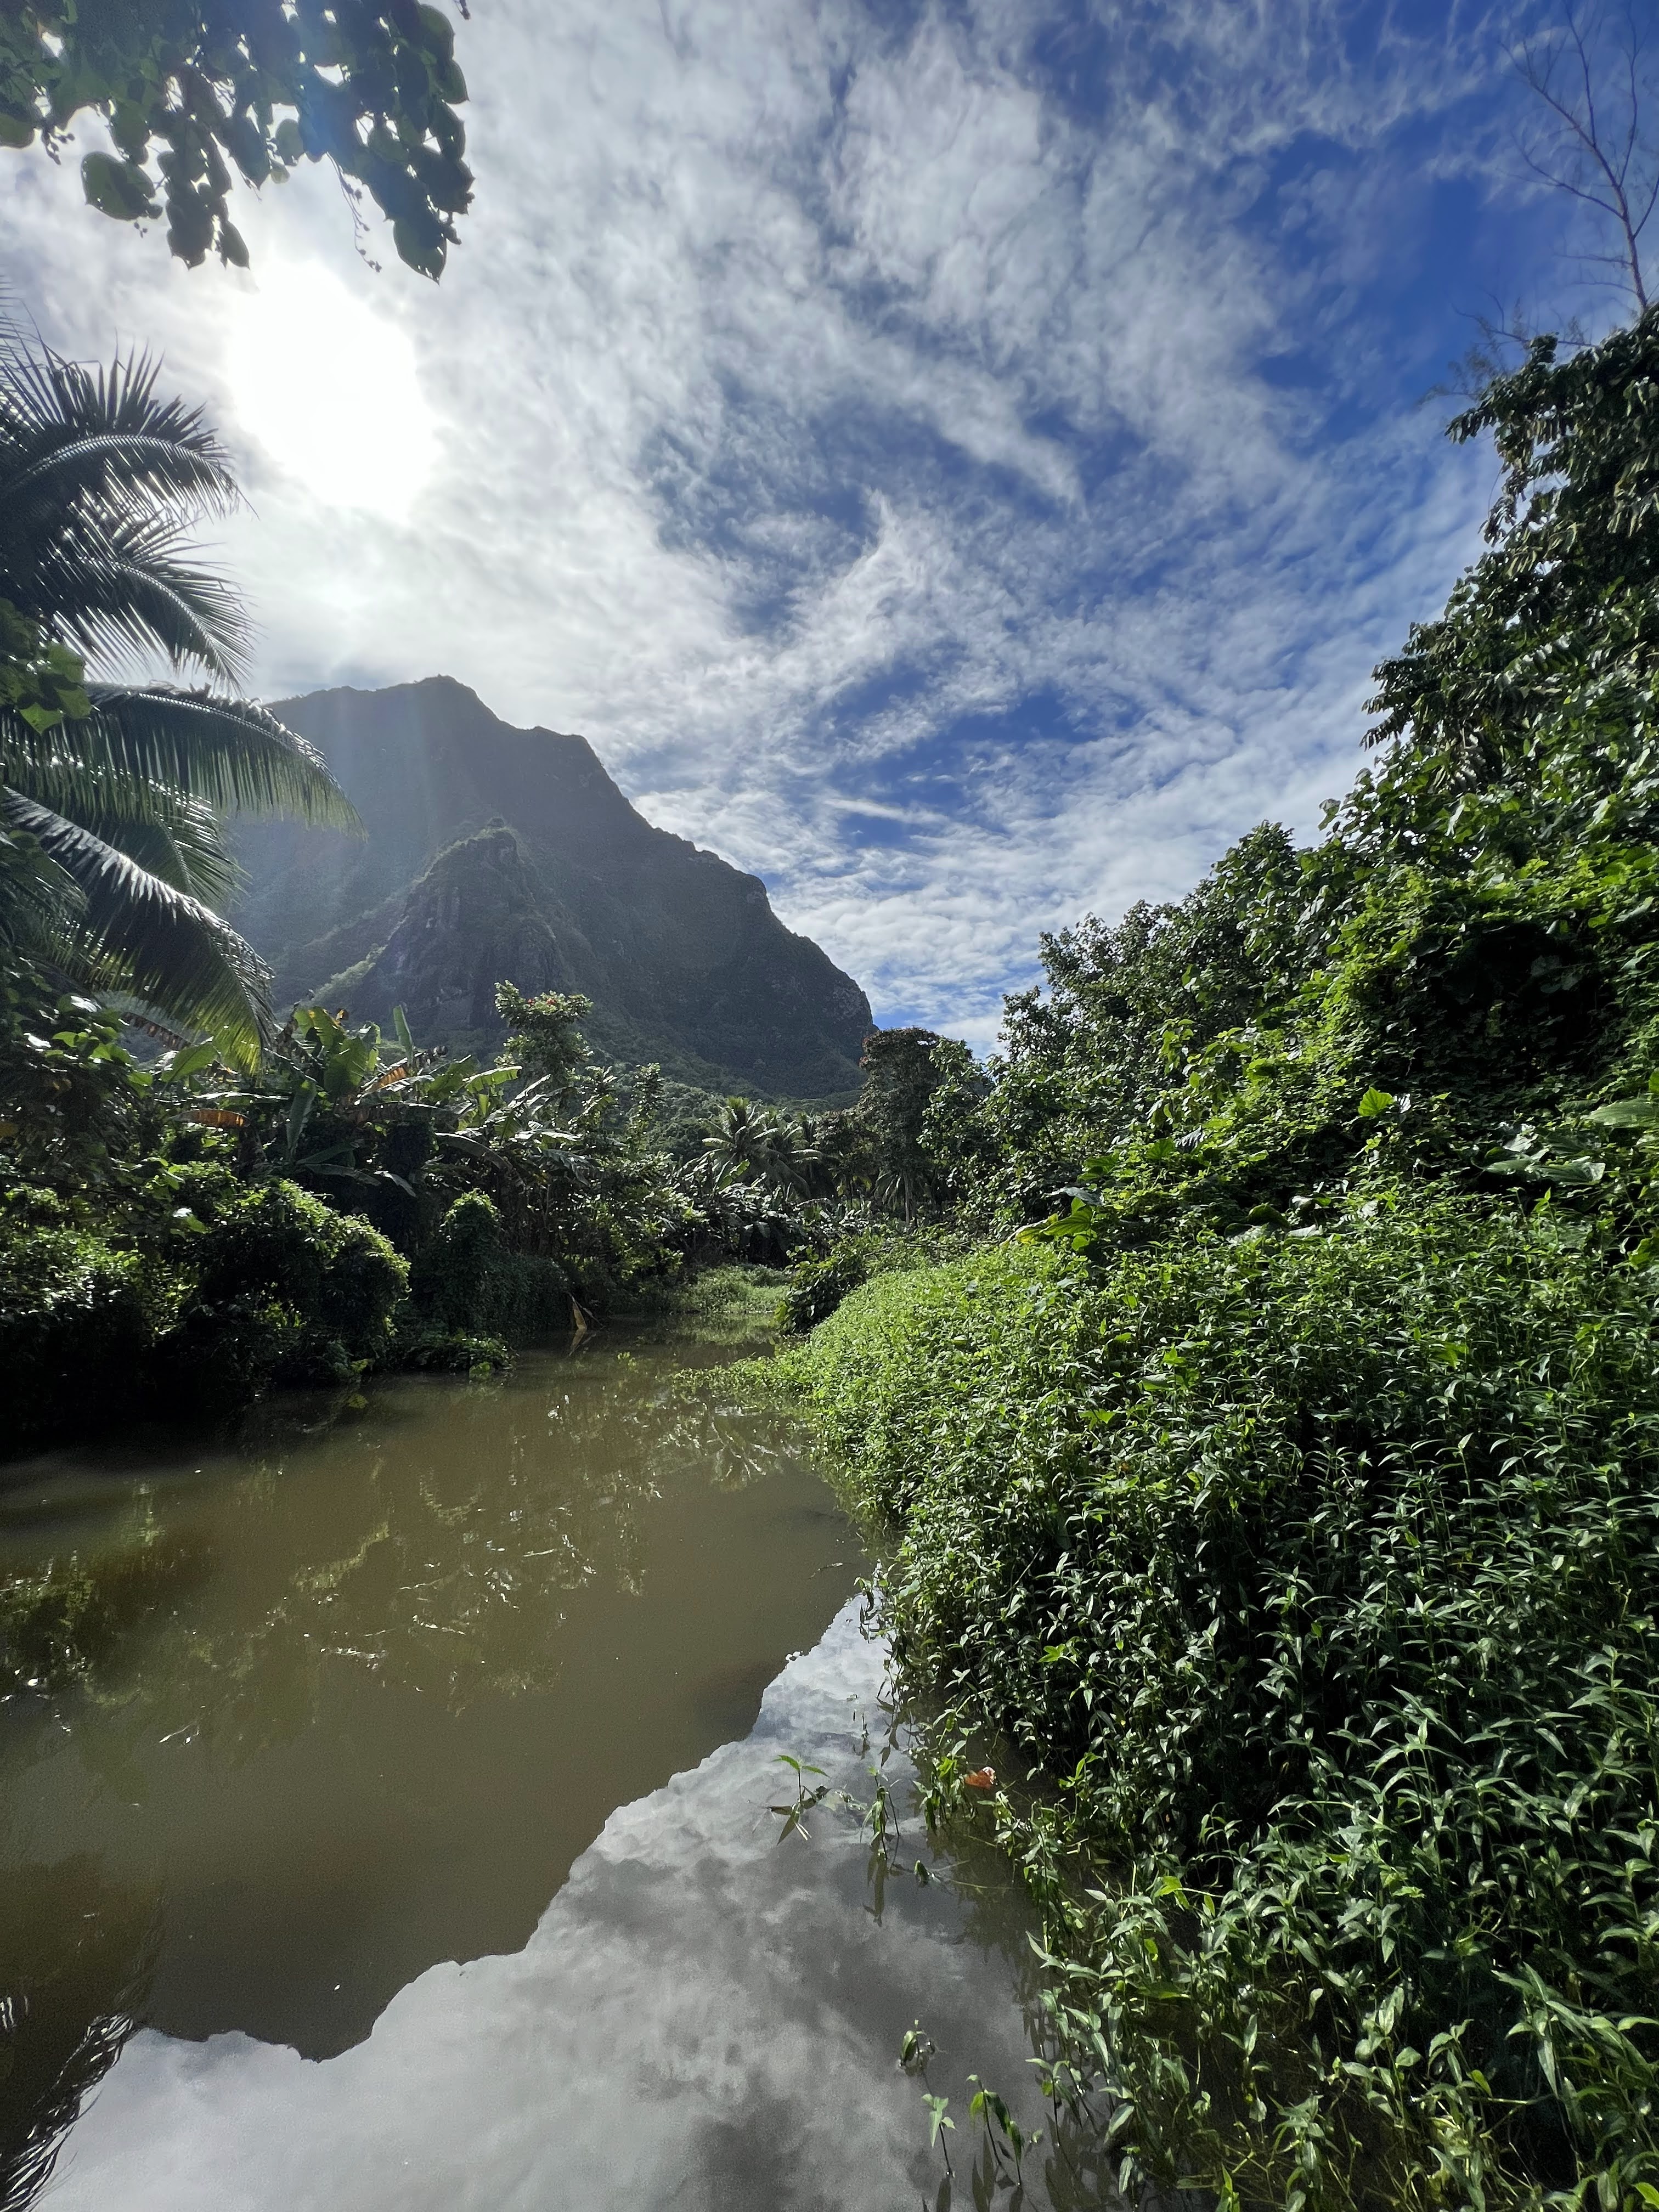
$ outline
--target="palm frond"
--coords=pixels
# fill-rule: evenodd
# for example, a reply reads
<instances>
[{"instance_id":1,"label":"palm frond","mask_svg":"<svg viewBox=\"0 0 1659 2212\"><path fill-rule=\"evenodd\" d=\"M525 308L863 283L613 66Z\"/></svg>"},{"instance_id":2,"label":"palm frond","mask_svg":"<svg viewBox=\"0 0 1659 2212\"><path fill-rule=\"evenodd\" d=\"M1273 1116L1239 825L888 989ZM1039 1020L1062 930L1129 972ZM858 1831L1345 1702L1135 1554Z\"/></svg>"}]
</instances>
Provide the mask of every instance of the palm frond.
<instances>
[{"instance_id":1,"label":"palm frond","mask_svg":"<svg viewBox=\"0 0 1659 2212\"><path fill-rule=\"evenodd\" d=\"M62 872L51 862L33 837L9 830L0 822L0 953L9 963L48 953L73 927L77 905L73 887Z\"/></svg>"},{"instance_id":2,"label":"palm frond","mask_svg":"<svg viewBox=\"0 0 1659 2212\"><path fill-rule=\"evenodd\" d=\"M78 950L106 984L112 961L130 993L181 1024L213 1032L225 1051L246 1063L256 1060L270 1022L268 972L244 939L199 901L176 889L88 830L9 787L0 787L0 825L32 841L75 887L80 908L74 936L58 957L71 969Z\"/></svg>"},{"instance_id":3,"label":"palm frond","mask_svg":"<svg viewBox=\"0 0 1659 2212\"><path fill-rule=\"evenodd\" d=\"M85 685L46 692L32 706L0 708L0 942L45 945L53 963L100 990L130 992L168 1021L215 1030L222 1049L256 1060L268 1012L269 975L244 940L204 902L227 899L236 881L220 817L231 812L289 812L310 823L356 830L357 817L318 753L255 704L210 693L141 682ZM119 665L157 654L216 678L234 676L247 635L236 592L194 556L188 532L204 514L226 512L237 498L228 456L198 409L157 396L155 364L136 353L95 369L64 360L17 328L0 291L0 594L40 632L40 648L64 647ZM62 710L49 729L35 730L27 716L53 702Z\"/></svg>"},{"instance_id":4,"label":"palm frond","mask_svg":"<svg viewBox=\"0 0 1659 2212\"><path fill-rule=\"evenodd\" d=\"M97 772L76 761L50 761L12 769L10 782L22 795L88 830L176 888L220 908L234 895L240 880L221 817L204 803L167 786L108 771Z\"/></svg>"},{"instance_id":5,"label":"palm frond","mask_svg":"<svg viewBox=\"0 0 1659 2212\"><path fill-rule=\"evenodd\" d=\"M180 554L188 542L185 523L165 513L139 513L116 520L69 515L51 539L41 544L33 574L7 594L83 655L141 663L159 650L174 665L198 664L216 675L235 676L249 643L246 622L238 595L225 579ZM3 529L0 527L0 585L10 580L4 573Z\"/></svg>"},{"instance_id":6,"label":"palm frond","mask_svg":"<svg viewBox=\"0 0 1659 2212\"><path fill-rule=\"evenodd\" d=\"M0 495L10 501L42 488L56 506L116 487L146 492L153 501L195 514L229 512L240 500L228 453L207 422L203 408L155 394L160 363L141 353L94 368L20 341L15 328L0 331Z\"/></svg>"},{"instance_id":7,"label":"palm frond","mask_svg":"<svg viewBox=\"0 0 1659 2212\"><path fill-rule=\"evenodd\" d=\"M155 871L217 911L230 904L244 881L228 840L224 821L215 811L199 801L167 794L162 817L154 825L177 872L167 872L158 866ZM110 840L142 861L143 856L134 843L116 834ZM135 824L134 839L149 833Z\"/></svg>"},{"instance_id":8,"label":"palm frond","mask_svg":"<svg viewBox=\"0 0 1659 2212\"><path fill-rule=\"evenodd\" d=\"M234 674L246 647L246 630L237 597L222 580L176 558L183 530L204 514L226 512L238 499L228 456L198 409L156 397L156 365L139 355L94 370L27 344L14 329L0 328L0 593L64 638L88 650L161 651L175 661L198 662L216 674Z\"/></svg>"},{"instance_id":9,"label":"palm frond","mask_svg":"<svg viewBox=\"0 0 1659 2212\"><path fill-rule=\"evenodd\" d=\"M314 826L362 831L360 819L317 750L255 703L163 686L127 687L89 684L94 710L87 719L37 734L20 717L0 709L0 753L10 780L27 789L31 778L52 768L65 775L80 766L94 782L100 774L167 785L223 813L287 813ZM81 811L60 783L70 811Z\"/></svg>"}]
</instances>

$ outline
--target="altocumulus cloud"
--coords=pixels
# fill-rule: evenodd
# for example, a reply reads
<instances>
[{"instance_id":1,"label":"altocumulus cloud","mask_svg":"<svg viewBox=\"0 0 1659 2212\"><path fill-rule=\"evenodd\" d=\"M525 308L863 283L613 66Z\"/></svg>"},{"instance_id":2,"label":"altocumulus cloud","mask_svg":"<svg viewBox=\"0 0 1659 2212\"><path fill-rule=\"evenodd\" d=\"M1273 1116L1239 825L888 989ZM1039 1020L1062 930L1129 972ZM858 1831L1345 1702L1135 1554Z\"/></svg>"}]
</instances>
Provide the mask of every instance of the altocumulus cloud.
<instances>
[{"instance_id":1,"label":"altocumulus cloud","mask_svg":"<svg viewBox=\"0 0 1659 2212\"><path fill-rule=\"evenodd\" d=\"M1513 187L1501 39L1517 11L1226 0L969 0L918 8L836 0L485 0L463 36L479 198L441 289L369 263L323 173L309 173L247 211L253 272L185 271L81 207L73 167L8 157L0 220L12 280L51 341L87 356L132 342L163 350L172 383L204 398L238 450L252 503L224 544L262 622L261 690L454 673L511 719L585 731L647 814L763 874L782 913L866 981L882 1019L922 1018L988 1042L1002 989L1028 981L1039 930L1183 889L1239 830L1269 815L1306 830L1356 765L1368 671L1471 556L1492 465L1446 447L1424 395L1492 291L1551 300L1557 211Z\"/></svg>"}]
</instances>

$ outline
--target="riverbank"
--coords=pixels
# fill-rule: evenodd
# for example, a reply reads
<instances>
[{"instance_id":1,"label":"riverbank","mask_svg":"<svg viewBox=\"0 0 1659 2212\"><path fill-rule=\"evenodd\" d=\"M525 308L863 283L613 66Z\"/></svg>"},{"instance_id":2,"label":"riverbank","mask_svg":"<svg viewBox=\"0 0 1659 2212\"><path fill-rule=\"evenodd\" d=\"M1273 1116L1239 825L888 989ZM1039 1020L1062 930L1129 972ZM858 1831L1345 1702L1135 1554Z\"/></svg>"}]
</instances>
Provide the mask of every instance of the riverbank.
<instances>
[{"instance_id":1,"label":"riverbank","mask_svg":"<svg viewBox=\"0 0 1659 2212\"><path fill-rule=\"evenodd\" d=\"M994 1735L1030 1764L1032 1789L997 1788L982 1812L1043 1908L1051 2002L1078 2081L1116 2100L1115 2141L1134 2173L1212 2188L1224 2203L1389 2207L1530 2203L1575 2184L1634 2205L1659 2181L1650 1999L1659 1898L1655 1613L1659 1599L1659 1371L1646 1274L1564 1247L1544 1220L1423 1200L1413 1211L1353 1206L1315 1236L1194 1239L1091 1270L1066 1253L1019 1243L870 1283L755 1379L803 1411L836 1451L855 1502L896 1532L882 1582L883 1615L907 1686L944 1707L930 1730L936 1814L987 1802L963 1781Z\"/></svg>"},{"instance_id":2,"label":"riverbank","mask_svg":"<svg viewBox=\"0 0 1659 2212\"><path fill-rule=\"evenodd\" d=\"M605 1316L653 1316L749 1335L769 1326L783 1261L823 1251L858 1209L794 1188L773 1189L747 1160L668 1152L649 1070L622 1097L615 1073L591 1061L574 1030L582 1001L501 994L532 1034L510 1039L515 1056L488 1069L429 1050L317 1008L296 1010L252 1079L223 1067L209 1043L139 1062L117 1017L72 995L52 1001L40 981L0 994L0 1368L12 1385L14 1416L0 1458L158 1421L225 1430L259 1399L288 1388L347 1387L375 1372L499 1372L515 1351ZM750 1115L780 1149L797 1122Z\"/></svg>"}]
</instances>

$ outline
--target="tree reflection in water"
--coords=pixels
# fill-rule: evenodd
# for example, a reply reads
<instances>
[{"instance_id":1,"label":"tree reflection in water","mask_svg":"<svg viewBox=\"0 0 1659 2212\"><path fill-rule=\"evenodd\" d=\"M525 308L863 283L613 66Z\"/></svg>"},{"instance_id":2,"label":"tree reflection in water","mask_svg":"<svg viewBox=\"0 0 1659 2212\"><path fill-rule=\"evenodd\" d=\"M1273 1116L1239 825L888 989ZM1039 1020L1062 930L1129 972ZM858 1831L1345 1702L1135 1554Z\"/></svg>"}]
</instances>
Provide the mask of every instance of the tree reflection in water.
<instances>
[{"instance_id":1,"label":"tree reflection in water","mask_svg":"<svg viewBox=\"0 0 1659 2212\"><path fill-rule=\"evenodd\" d=\"M362 2039L394 1992L434 1960L517 1949L606 1816L750 1728L765 1684L825 1626L863 1565L854 1537L779 1423L677 1392L682 1350L592 1347L580 1358L532 1358L510 1379L483 1385L423 1377L379 1386L367 1407L287 1410L215 1457L131 1450L44 1462L0 1497L0 1887L6 1898L0 2123L12 2212L44 2179L55 2136L119 2048L134 2014L178 2036L235 2028L322 2057Z\"/></svg>"},{"instance_id":2,"label":"tree reflection in water","mask_svg":"<svg viewBox=\"0 0 1659 2212\"><path fill-rule=\"evenodd\" d=\"M392 1393L371 1427L335 1427L328 1440L341 1476L327 1499L285 1479L313 1442L257 1452L234 1474L237 1603L210 1622L175 1601L223 1563L203 1546L164 1532L149 1482L97 1546L13 1577L0 1601L0 1686L70 1693L96 1711L107 1733L148 1738L158 1696L175 1712L185 1681L200 1692L195 1732L220 1756L236 1760L303 1729L314 1721L319 1679L328 1662L346 1660L459 1710L479 1694L554 1687L564 1662L562 1601L600 1581L633 1596L642 1591L641 1516L671 1480L690 1477L730 1492L777 1470L788 1455L775 1424L743 1410L678 1396L665 1384L624 1394L568 1387L532 1399L495 1386L422 1382L415 1393ZM424 1394L446 1393L445 1419L434 1425Z\"/></svg>"}]
</instances>

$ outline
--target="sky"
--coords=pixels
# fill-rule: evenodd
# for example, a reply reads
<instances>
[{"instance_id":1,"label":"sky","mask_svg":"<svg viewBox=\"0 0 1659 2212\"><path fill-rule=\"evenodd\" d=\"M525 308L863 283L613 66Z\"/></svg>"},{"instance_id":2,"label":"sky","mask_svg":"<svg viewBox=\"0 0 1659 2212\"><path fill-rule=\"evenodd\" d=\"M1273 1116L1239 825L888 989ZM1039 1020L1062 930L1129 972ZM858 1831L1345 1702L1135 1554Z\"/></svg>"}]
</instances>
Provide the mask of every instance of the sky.
<instances>
[{"instance_id":1,"label":"sky","mask_svg":"<svg viewBox=\"0 0 1659 2212\"><path fill-rule=\"evenodd\" d=\"M583 732L644 814L762 876L781 915L861 981L883 1024L916 1020L989 1047L1004 994L1036 979L1040 933L1183 892L1242 831L1273 817L1305 837L1360 765L1369 673L1472 559L1497 475L1490 450L1447 443L1445 380L1485 312L1606 322L1614 304L1584 284L1571 204L1530 184L1515 140L1530 111L1504 50L1535 10L1434 0L477 0L458 33L477 198L439 286L405 270L320 167L234 201L252 268L183 270L164 246L82 205L77 156L0 155L0 265L47 342L87 359L137 345L164 356L164 382L205 405L234 455L248 501L216 542L258 624L252 688L262 696L452 674L511 722Z\"/></svg>"}]
</instances>

